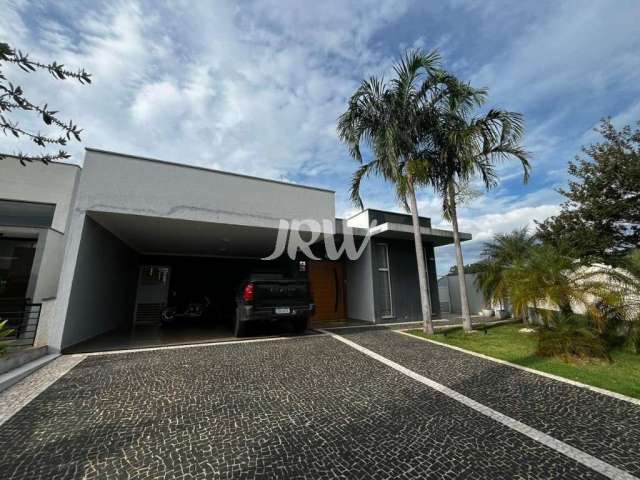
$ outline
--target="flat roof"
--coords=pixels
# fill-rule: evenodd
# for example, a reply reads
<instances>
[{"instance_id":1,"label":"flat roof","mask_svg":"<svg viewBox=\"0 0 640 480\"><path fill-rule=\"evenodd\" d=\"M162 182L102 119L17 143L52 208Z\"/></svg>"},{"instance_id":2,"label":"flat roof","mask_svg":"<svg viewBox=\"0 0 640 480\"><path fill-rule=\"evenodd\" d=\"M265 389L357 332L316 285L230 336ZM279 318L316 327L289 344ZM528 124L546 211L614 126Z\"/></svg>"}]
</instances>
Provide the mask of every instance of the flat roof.
<instances>
[{"instance_id":1,"label":"flat roof","mask_svg":"<svg viewBox=\"0 0 640 480\"><path fill-rule=\"evenodd\" d=\"M372 208L365 208L351 216L346 218L345 220L351 219L367 211L383 213L387 214L398 215L407 217L411 217L411 213L397 212L388 210L384 210ZM418 218L431 220L431 217L427 217L420 215Z\"/></svg>"},{"instance_id":2,"label":"flat roof","mask_svg":"<svg viewBox=\"0 0 640 480\"><path fill-rule=\"evenodd\" d=\"M321 191L335 194L334 190L324 188L293 183L254 176L214 169L206 167L174 162L124 153L105 150L89 147L85 147L86 151L131 158L134 159L187 168L227 175L243 178L268 182L295 187Z\"/></svg>"}]
</instances>

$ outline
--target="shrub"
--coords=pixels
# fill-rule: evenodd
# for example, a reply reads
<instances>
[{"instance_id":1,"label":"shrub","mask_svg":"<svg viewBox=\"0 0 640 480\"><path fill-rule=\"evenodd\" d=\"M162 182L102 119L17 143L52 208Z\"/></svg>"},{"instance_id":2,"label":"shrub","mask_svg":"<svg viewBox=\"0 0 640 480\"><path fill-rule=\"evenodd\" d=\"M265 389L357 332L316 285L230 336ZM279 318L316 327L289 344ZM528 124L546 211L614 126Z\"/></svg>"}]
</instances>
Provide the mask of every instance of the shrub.
<instances>
[{"instance_id":1,"label":"shrub","mask_svg":"<svg viewBox=\"0 0 640 480\"><path fill-rule=\"evenodd\" d=\"M7 328L7 320L3 320L5 321L0 321L0 356L2 356L5 352L7 347L6 343L1 340L13 333L12 329Z\"/></svg>"},{"instance_id":2,"label":"shrub","mask_svg":"<svg viewBox=\"0 0 640 480\"><path fill-rule=\"evenodd\" d=\"M607 343L599 336L597 332L582 324L583 322L563 318L546 327L540 329L538 336L537 355L544 357L558 357L567 362L578 359L582 360L595 359L611 360Z\"/></svg>"}]
</instances>

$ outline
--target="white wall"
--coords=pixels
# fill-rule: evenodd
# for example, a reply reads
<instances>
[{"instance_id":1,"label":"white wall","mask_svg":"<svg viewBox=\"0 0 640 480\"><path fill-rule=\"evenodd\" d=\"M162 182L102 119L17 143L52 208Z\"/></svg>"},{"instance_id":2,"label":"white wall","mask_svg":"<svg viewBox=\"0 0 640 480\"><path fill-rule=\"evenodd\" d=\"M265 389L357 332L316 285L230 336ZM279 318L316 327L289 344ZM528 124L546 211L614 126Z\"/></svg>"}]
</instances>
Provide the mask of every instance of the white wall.
<instances>
[{"instance_id":1,"label":"white wall","mask_svg":"<svg viewBox=\"0 0 640 480\"><path fill-rule=\"evenodd\" d=\"M467 289L469 304L469 310L472 316L478 314L484 306L484 297L475 282L476 274L465 274L465 278ZM461 312L461 307L459 281L457 275L449 275L441 278L438 282L439 285L444 285L448 286L451 306L451 313L460 314Z\"/></svg>"},{"instance_id":2,"label":"white wall","mask_svg":"<svg viewBox=\"0 0 640 480\"><path fill-rule=\"evenodd\" d=\"M334 192L232 174L108 153L87 150L77 196L77 208L82 211L101 211L240 225L277 228L280 219L329 219L333 223L335 216Z\"/></svg>"},{"instance_id":3,"label":"white wall","mask_svg":"<svg viewBox=\"0 0 640 480\"><path fill-rule=\"evenodd\" d=\"M49 203L56 204L52 227L61 232L65 231L75 184L80 168L76 165L60 163L51 163L47 165L38 162L30 163L23 167L14 157L8 157L0 161L0 199Z\"/></svg>"}]
</instances>

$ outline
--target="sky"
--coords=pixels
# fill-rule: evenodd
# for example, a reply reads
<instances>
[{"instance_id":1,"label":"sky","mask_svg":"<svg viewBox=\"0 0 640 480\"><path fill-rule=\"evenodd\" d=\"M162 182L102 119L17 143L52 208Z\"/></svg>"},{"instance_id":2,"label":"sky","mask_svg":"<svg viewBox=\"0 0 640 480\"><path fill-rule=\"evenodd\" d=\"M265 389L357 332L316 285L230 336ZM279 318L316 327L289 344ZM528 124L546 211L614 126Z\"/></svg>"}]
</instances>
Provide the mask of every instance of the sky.
<instances>
[{"instance_id":1,"label":"sky","mask_svg":"<svg viewBox=\"0 0 640 480\"><path fill-rule=\"evenodd\" d=\"M216 1L44 1L0 0L0 39L42 61L54 60L73 68L86 68L94 82L86 87L71 81L57 82L44 73L26 75L8 65L2 71L34 101L47 104L83 127L82 142L68 146L75 163L81 163L85 146L334 189L336 193L336 216L349 216L357 210L349 201L350 178L357 166L336 136L336 121L361 80L372 75L390 77L392 65L408 48L439 49L444 67L475 86L489 89L487 106L522 112L526 127L524 144L531 153L533 170L530 182L523 186L521 168L514 162L500 166L500 184L459 209L460 230L474 234L472 241L463 243L466 264L478 260L484 242L495 234L528 227L558 212L562 198L555 190L567 184L566 166L584 145L599 140L593 129L607 115L619 126L640 120L640 3L636 0L506 2L489 0L413 1L406 0L316 1L288 0ZM389 185L374 179L363 184L365 207L401 211ZM451 228L441 217L441 200L425 189L418 194L420 215L430 217L435 228ZM438 275L444 274L456 262L452 246L436 249ZM0 136L1 151L29 150L28 145ZM29 127L31 120L26 117L20 123Z\"/></svg>"}]
</instances>

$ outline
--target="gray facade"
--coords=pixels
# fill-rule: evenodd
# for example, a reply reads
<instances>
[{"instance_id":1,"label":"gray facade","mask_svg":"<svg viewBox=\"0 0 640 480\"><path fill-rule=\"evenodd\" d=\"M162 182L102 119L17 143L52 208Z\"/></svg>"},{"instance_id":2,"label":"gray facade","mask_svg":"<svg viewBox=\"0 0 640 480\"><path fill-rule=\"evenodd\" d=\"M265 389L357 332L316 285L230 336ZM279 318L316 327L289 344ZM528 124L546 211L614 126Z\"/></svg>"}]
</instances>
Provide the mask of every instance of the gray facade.
<instances>
[{"instance_id":1,"label":"gray facade","mask_svg":"<svg viewBox=\"0 0 640 480\"><path fill-rule=\"evenodd\" d=\"M380 272L378 269L381 264L377 255L373 255L373 267L375 302L375 322L403 322L421 320L422 316L421 307L416 256L414 243L410 240L387 239L383 241L374 239L372 247L375 249L377 245L386 245L388 256L388 281L384 271ZM428 288L433 315L439 315L440 311L435 264L432 244L424 244L427 270ZM390 289L391 309L391 315L385 315L385 298L388 288ZM384 284L389 283L389 287Z\"/></svg>"},{"instance_id":2,"label":"gray facade","mask_svg":"<svg viewBox=\"0 0 640 480\"><path fill-rule=\"evenodd\" d=\"M373 265L371 245L368 245L361 256L356 260L345 262L346 272L347 313L349 318L375 323L376 317L374 299Z\"/></svg>"}]
</instances>

